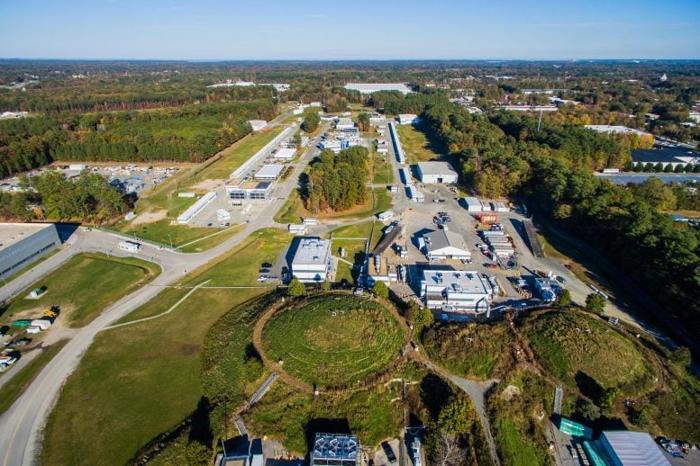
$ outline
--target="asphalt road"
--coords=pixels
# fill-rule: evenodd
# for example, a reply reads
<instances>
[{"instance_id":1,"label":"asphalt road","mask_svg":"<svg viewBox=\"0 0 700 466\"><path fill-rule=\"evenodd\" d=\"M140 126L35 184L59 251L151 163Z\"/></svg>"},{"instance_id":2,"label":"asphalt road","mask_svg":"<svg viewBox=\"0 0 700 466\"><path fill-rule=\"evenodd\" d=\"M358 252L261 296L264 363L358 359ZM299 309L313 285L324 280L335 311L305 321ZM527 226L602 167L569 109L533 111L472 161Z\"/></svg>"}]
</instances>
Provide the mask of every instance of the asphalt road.
<instances>
[{"instance_id":1,"label":"asphalt road","mask_svg":"<svg viewBox=\"0 0 700 466\"><path fill-rule=\"evenodd\" d=\"M66 345L38 375L11 407L0 418L0 466L32 465L40 448L40 437L48 415L57 399L63 384L77 366L98 332L153 299L164 287L178 283L185 274L210 262L238 245L253 232L261 228L276 226L273 217L296 187L298 177L310 160L319 153L313 145L296 164L294 173L275 188L275 199L261 206L256 216L239 232L219 245L202 253L184 254L144 244L142 251L136 256L157 262L162 267L162 273L149 284L124 297L108 307L91 323L77 331ZM90 251L126 255L115 247L122 237L111 233L81 230L70 239L61 251L10 283L0 290L0 296L14 294L26 288L47 273L54 270L76 253Z\"/></svg>"}]
</instances>

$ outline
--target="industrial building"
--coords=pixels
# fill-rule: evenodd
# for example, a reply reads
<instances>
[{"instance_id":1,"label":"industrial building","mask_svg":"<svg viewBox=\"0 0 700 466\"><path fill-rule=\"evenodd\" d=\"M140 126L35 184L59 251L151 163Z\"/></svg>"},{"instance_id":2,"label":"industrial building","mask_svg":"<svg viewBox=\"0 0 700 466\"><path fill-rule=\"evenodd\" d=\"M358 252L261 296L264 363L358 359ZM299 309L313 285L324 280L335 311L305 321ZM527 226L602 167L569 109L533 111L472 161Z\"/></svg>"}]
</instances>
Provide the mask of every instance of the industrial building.
<instances>
[{"instance_id":1,"label":"industrial building","mask_svg":"<svg viewBox=\"0 0 700 466\"><path fill-rule=\"evenodd\" d=\"M215 462L215 466L263 466L265 463L263 448L261 439L254 439L249 441L247 436L243 436L226 442L222 442L222 446L223 452L217 455Z\"/></svg>"},{"instance_id":2,"label":"industrial building","mask_svg":"<svg viewBox=\"0 0 700 466\"><path fill-rule=\"evenodd\" d=\"M489 318L491 304L496 287L494 282L474 271L441 270L427 269L423 271L420 287L421 297L428 308L449 313L459 313L473 315L484 315Z\"/></svg>"},{"instance_id":3,"label":"industrial building","mask_svg":"<svg viewBox=\"0 0 700 466\"><path fill-rule=\"evenodd\" d=\"M339 118L337 122L336 121L335 129L339 131L349 130L355 128L355 124L352 119L347 117L342 117L344 118Z\"/></svg>"},{"instance_id":4,"label":"industrial building","mask_svg":"<svg viewBox=\"0 0 700 466\"><path fill-rule=\"evenodd\" d=\"M9 223L0 223L0 277L5 277L18 271L49 251L61 244L55 224Z\"/></svg>"},{"instance_id":5,"label":"industrial building","mask_svg":"<svg viewBox=\"0 0 700 466\"><path fill-rule=\"evenodd\" d=\"M638 149L632 151L632 163L636 166L644 166L648 164L656 165L661 164L664 168L669 164L674 170L678 165L684 168L688 165L700 165L700 153L691 150L675 147L668 147L657 149Z\"/></svg>"},{"instance_id":6,"label":"industrial building","mask_svg":"<svg viewBox=\"0 0 700 466\"><path fill-rule=\"evenodd\" d=\"M400 164L406 164L406 157L400 142L398 134L396 130L393 122L389 122L388 124L391 137L397 159Z\"/></svg>"},{"instance_id":7,"label":"industrial building","mask_svg":"<svg viewBox=\"0 0 700 466\"><path fill-rule=\"evenodd\" d=\"M417 164L417 172L421 181L427 184L450 184L457 183L458 177L457 171L447 162L429 161L431 162L422 162Z\"/></svg>"},{"instance_id":8,"label":"industrial building","mask_svg":"<svg viewBox=\"0 0 700 466\"><path fill-rule=\"evenodd\" d=\"M248 122L250 125L253 131L259 131L267 127L267 122L264 120L249 120Z\"/></svg>"},{"instance_id":9,"label":"industrial building","mask_svg":"<svg viewBox=\"0 0 700 466\"><path fill-rule=\"evenodd\" d=\"M314 444L310 456L310 466L356 466L360 464L360 459L361 447L358 439L355 435L331 433L316 433Z\"/></svg>"},{"instance_id":10,"label":"industrial building","mask_svg":"<svg viewBox=\"0 0 700 466\"><path fill-rule=\"evenodd\" d=\"M216 198L217 194L213 191L212 191L205 194L177 218L177 223L182 224L187 224L198 214L210 203Z\"/></svg>"},{"instance_id":11,"label":"industrial building","mask_svg":"<svg viewBox=\"0 0 700 466\"><path fill-rule=\"evenodd\" d=\"M292 276L302 282L309 283L317 283L327 281L332 270L332 257L330 249L332 243L328 240L324 240L317 237L305 237L300 239L291 264L291 268Z\"/></svg>"},{"instance_id":12,"label":"industrial building","mask_svg":"<svg viewBox=\"0 0 700 466\"><path fill-rule=\"evenodd\" d=\"M671 464L660 448L654 441L650 434L644 432L622 431L604 431L597 441L583 441L584 450L593 466L670 466Z\"/></svg>"},{"instance_id":13,"label":"industrial building","mask_svg":"<svg viewBox=\"0 0 700 466\"><path fill-rule=\"evenodd\" d=\"M284 164L265 164L259 171L255 173L254 177L256 180L267 181L273 181L277 179L280 175L284 169Z\"/></svg>"},{"instance_id":14,"label":"industrial building","mask_svg":"<svg viewBox=\"0 0 700 466\"><path fill-rule=\"evenodd\" d=\"M267 199L270 192L271 192L272 182L260 182L250 181L237 185L229 185L225 186L230 199L235 200L262 200Z\"/></svg>"},{"instance_id":15,"label":"industrial building","mask_svg":"<svg viewBox=\"0 0 700 466\"><path fill-rule=\"evenodd\" d=\"M412 92L410 88L405 83L347 83L344 87L348 90L352 90L360 92L362 94L369 94L380 91L398 91L405 95Z\"/></svg>"},{"instance_id":16,"label":"industrial building","mask_svg":"<svg viewBox=\"0 0 700 466\"><path fill-rule=\"evenodd\" d=\"M273 155L275 159L287 160L291 160L296 154L296 148L294 147L282 147L277 150Z\"/></svg>"},{"instance_id":17,"label":"industrial building","mask_svg":"<svg viewBox=\"0 0 700 466\"><path fill-rule=\"evenodd\" d=\"M482 202L478 198L474 197L465 197L464 200L465 205L468 212L473 212L475 213L484 211L484 206Z\"/></svg>"},{"instance_id":18,"label":"industrial building","mask_svg":"<svg viewBox=\"0 0 700 466\"><path fill-rule=\"evenodd\" d=\"M444 229L440 229L426 234L419 239L419 244L429 260L455 259L462 260L469 260L471 255L462 236L454 232Z\"/></svg>"},{"instance_id":19,"label":"industrial building","mask_svg":"<svg viewBox=\"0 0 700 466\"><path fill-rule=\"evenodd\" d=\"M419 117L415 114L399 114L397 118L398 119L398 123L402 125L413 124L418 118Z\"/></svg>"}]
</instances>

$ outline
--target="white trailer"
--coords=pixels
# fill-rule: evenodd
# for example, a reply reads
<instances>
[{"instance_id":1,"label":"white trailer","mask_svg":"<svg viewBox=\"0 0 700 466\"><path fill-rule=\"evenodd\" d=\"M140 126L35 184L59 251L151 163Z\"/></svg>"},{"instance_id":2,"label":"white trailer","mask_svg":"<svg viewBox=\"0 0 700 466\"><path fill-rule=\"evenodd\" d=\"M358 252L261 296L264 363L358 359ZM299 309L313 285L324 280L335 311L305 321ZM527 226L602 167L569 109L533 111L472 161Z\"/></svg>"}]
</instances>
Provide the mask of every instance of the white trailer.
<instances>
[{"instance_id":1,"label":"white trailer","mask_svg":"<svg viewBox=\"0 0 700 466\"><path fill-rule=\"evenodd\" d=\"M124 240L119 242L118 246L121 250L132 253L138 253L140 249L141 245L141 244L136 242L127 240Z\"/></svg>"}]
</instances>

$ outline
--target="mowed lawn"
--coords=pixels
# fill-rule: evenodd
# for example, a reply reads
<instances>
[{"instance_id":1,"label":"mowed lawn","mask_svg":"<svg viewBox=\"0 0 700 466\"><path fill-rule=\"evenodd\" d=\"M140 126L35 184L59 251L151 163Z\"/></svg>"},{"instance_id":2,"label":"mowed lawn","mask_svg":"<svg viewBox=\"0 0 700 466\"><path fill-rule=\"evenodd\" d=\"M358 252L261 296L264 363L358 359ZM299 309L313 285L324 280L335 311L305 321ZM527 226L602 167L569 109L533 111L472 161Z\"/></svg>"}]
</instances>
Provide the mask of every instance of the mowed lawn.
<instances>
[{"instance_id":1,"label":"mowed lawn","mask_svg":"<svg viewBox=\"0 0 700 466\"><path fill-rule=\"evenodd\" d=\"M42 309L57 305L61 310L61 319L66 319L70 327L81 327L93 320L102 310L125 295L155 278L160 272L159 266L139 259L111 257L101 254L86 253L76 255L59 268L21 293L19 298L13 301L2 316L4 319L27 310L37 309L37 317ZM39 299L25 299L26 295L33 289L44 285L48 291Z\"/></svg>"},{"instance_id":2,"label":"mowed lawn","mask_svg":"<svg viewBox=\"0 0 700 466\"><path fill-rule=\"evenodd\" d=\"M285 126L276 126L276 127L264 130L260 132L250 134L223 151L222 157L198 173L194 178L195 182L208 179L220 179L225 180L229 178L231 173L262 148L284 130Z\"/></svg>"},{"instance_id":3,"label":"mowed lawn","mask_svg":"<svg viewBox=\"0 0 700 466\"><path fill-rule=\"evenodd\" d=\"M300 223L303 218L314 217L324 219L361 218L376 214L390 209L392 205L392 199L387 189L382 187L369 190L368 195L368 200L365 204L359 205L345 211L333 212L323 212L316 214L311 213L306 209L300 196L296 190L292 192L289 198L274 218L278 223Z\"/></svg>"},{"instance_id":4,"label":"mowed lawn","mask_svg":"<svg viewBox=\"0 0 700 466\"><path fill-rule=\"evenodd\" d=\"M425 133L421 131L412 125L396 125L400 140L407 157L409 164L436 159L441 155L432 150L430 143Z\"/></svg>"},{"instance_id":5,"label":"mowed lawn","mask_svg":"<svg viewBox=\"0 0 700 466\"><path fill-rule=\"evenodd\" d=\"M285 370L290 374L308 383L323 386L351 385L384 368L398 356L404 340L403 330L389 311L377 302L348 295L324 295L310 298L278 314L268 322L263 332L263 345L268 357L273 360L283 360Z\"/></svg>"},{"instance_id":6,"label":"mowed lawn","mask_svg":"<svg viewBox=\"0 0 700 466\"><path fill-rule=\"evenodd\" d=\"M101 465L124 464L144 445L161 433L173 427L194 411L202 394L200 375L202 342L210 327L224 314L241 303L264 292L263 288L245 289L201 289L196 291L174 311L156 319L99 333L76 370L68 380L49 419L45 435L43 458L44 464L82 464ZM288 244L290 236L281 230L265 230L255 233L220 261L195 271L183 279L183 284L191 286L209 279L209 286L256 285L257 272L261 262L278 256ZM187 288L169 288L121 321L127 321L163 313L188 292Z\"/></svg>"}]
</instances>

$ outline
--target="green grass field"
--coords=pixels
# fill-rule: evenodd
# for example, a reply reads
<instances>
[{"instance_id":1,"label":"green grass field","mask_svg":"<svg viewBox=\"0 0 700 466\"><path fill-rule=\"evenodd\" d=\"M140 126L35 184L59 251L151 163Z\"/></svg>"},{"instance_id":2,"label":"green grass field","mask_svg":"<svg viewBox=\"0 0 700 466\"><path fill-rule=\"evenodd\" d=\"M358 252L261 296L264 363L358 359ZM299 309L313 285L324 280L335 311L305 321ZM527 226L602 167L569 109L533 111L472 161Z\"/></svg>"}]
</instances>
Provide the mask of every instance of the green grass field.
<instances>
[{"instance_id":1,"label":"green grass field","mask_svg":"<svg viewBox=\"0 0 700 466\"><path fill-rule=\"evenodd\" d=\"M124 464L144 445L157 435L175 426L194 410L203 393L201 382L202 345L212 325L222 316L242 303L262 293L265 289L200 289L173 312L157 319L100 333L64 387L56 406L50 416L45 433L43 459L44 464ZM211 286L255 285L260 262L276 258L289 242L288 234L279 230L263 230L254 234L220 261L193 272L183 279L183 284L193 285L208 279ZM188 292L187 288L168 288L155 299L121 320L127 321L164 312Z\"/></svg>"},{"instance_id":2,"label":"green grass field","mask_svg":"<svg viewBox=\"0 0 700 466\"><path fill-rule=\"evenodd\" d=\"M579 312L551 312L535 315L526 323L525 332L535 353L544 366L557 378L572 386L578 386L583 392L590 391L590 379L604 389L612 387L621 388L627 395L637 395L653 387L654 370L635 343L617 332L611 325Z\"/></svg>"},{"instance_id":3,"label":"green grass field","mask_svg":"<svg viewBox=\"0 0 700 466\"><path fill-rule=\"evenodd\" d=\"M101 254L83 253L75 256L58 269L36 283L20 294L21 297L12 302L2 316L6 319L20 312L36 309L38 315L43 308L57 305L61 310L61 319L66 319L70 327L82 327L93 319L106 307L128 293L150 281L160 273L160 269L156 264L133 258L109 257ZM29 291L40 286L47 286L47 292L37 300L23 298Z\"/></svg>"},{"instance_id":4,"label":"green grass field","mask_svg":"<svg viewBox=\"0 0 700 466\"><path fill-rule=\"evenodd\" d=\"M408 163L412 164L423 161L427 161L439 158L441 155L432 150L430 143L425 133L421 131L412 125L396 125L401 143L408 160Z\"/></svg>"},{"instance_id":5,"label":"green grass field","mask_svg":"<svg viewBox=\"0 0 700 466\"><path fill-rule=\"evenodd\" d=\"M384 368L397 357L404 340L403 331L391 313L377 302L348 295L324 295L310 298L278 314L268 322L263 332L263 345L270 360L283 360L285 370L290 374L309 383L324 386L336 386L353 384Z\"/></svg>"},{"instance_id":6,"label":"green grass field","mask_svg":"<svg viewBox=\"0 0 700 466\"><path fill-rule=\"evenodd\" d=\"M171 224L171 220L167 219L163 219L155 222L135 225L127 223L118 225L117 230L124 234L151 241L163 244L163 245L176 247L223 230L221 228L207 227L200 228L190 227L185 225Z\"/></svg>"},{"instance_id":7,"label":"green grass field","mask_svg":"<svg viewBox=\"0 0 700 466\"><path fill-rule=\"evenodd\" d=\"M422 342L429 356L434 360L453 373L465 377L483 379L497 377L511 361L509 346L513 338L505 322L485 324L481 323L442 325L432 327L425 332L422 338Z\"/></svg>"},{"instance_id":8,"label":"green grass field","mask_svg":"<svg viewBox=\"0 0 700 466\"><path fill-rule=\"evenodd\" d=\"M284 126L278 126L259 132L250 134L223 151L222 157L198 173L194 177L193 182L209 179L220 179L225 180L229 178L231 173L240 166L248 159L283 131Z\"/></svg>"},{"instance_id":9,"label":"green grass field","mask_svg":"<svg viewBox=\"0 0 700 466\"><path fill-rule=\"evenodd\" d=\"M372 165L372 176L373 174L372 182L376 184L391 184L394 182L394 178L391 164L388 161L388 154L384 155L375 152L372 157L373 164Z\"/></svg>"},{"instance_id":10,"label":"green grass field","mask_svg":"<svg viewBox=\"0 0 700 466\"><path fill-rule=\"evenodd\" d=\"M24 391L27 386L31 383L38 374L60 350L68 340L63 340L41 349L41 354L38 355L18 373L13 375L12 379L3 385L0 389L0 414L4 413Z\"/></svg>"}]
</instances>

